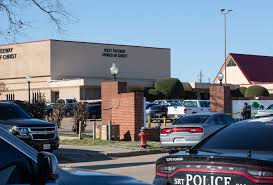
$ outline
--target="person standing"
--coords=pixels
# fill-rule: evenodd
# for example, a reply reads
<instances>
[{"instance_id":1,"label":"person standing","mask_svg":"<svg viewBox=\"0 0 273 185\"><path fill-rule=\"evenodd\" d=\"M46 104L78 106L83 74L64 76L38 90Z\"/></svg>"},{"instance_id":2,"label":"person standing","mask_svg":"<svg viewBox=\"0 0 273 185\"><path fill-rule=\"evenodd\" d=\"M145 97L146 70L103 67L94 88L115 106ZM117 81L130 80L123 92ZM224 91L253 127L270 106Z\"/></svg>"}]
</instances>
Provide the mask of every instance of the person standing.
<instances>
[{"instance_id":1,"label":"person standing","mask_svg":"<svg viewBox=\"0 0 273 185\"><path fill-rule=\"evenodd\" d=\"M244 106L242 110L241 115L243 119L244 120L249 118L247 118L248 114L248 111L247 113L248 109L248 103L246 102L245 101Z\"/></svg>"}]
</instances>

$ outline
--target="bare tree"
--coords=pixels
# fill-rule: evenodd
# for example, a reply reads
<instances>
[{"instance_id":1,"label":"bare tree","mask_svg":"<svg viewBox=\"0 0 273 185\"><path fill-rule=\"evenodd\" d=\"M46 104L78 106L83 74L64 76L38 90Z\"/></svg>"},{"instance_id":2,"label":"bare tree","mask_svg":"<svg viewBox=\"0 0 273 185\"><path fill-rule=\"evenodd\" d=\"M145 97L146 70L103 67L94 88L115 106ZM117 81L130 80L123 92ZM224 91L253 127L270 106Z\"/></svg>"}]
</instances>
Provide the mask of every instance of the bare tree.
<instances>
[{"instance_id":1,"label":"bare tree","mask_svg":"<svg viewBox=\"0 0 273 185\"><path fill-rule=\"evenodd\" d=\"M30 18L26 18L23 14L29 7L37 8L40 12L45 14L51 22L55 25L58 32L61 33L64 31L64 24L74 19L72 17L64 7L60 0L0 0L0 10L1 22L0 35L6 39L7 41L11 41L12 38L15 42L17 35L23 35L27 27L31 27L31 23Z\"/></svg>"}]
</instances>

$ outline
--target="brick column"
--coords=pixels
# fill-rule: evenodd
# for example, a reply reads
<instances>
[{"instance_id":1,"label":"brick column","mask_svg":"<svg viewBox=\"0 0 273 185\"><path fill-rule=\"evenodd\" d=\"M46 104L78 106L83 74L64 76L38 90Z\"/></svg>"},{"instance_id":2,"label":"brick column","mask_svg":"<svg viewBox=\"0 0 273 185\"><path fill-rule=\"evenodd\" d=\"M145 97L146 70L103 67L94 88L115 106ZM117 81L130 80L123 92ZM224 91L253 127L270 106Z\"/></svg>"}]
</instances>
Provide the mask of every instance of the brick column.
<instances>
[{"instance_id":1,"label":"brick column","mask_svg":"<svg viewBox=\"0 0 273 185\"><path fill-rule=\"evenodd\" d=\"M116 82L110 81L112 82L102 82L101 85L101 92L102 108L101 106L102 120L103 124L107 124L108 122L112 120L112 97L114 94L125 93L127 92L127 83L125 82Z\"/></svg>"},{"instance_id":2,"label":"brick column","mask_svg":"<svg viewBox=\"0 0 273 185\"><path fill-rule=\"evenodd\" d=\"M231 113L231 104L232 102L230 92L230 87L226 86L216 85L212 85L210 88L210 111L213 112L218 112Z\"/></svg>"}]
</instances>

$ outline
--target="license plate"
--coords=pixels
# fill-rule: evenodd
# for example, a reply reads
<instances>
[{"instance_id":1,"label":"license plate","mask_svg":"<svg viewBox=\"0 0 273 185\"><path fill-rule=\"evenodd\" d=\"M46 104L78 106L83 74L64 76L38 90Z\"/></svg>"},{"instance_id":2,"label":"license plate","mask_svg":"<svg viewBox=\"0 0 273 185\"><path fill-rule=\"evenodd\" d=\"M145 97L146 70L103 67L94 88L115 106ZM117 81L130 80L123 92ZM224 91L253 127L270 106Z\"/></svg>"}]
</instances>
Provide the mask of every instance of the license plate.
<instances>
[{"instance_id":1,"label":"license plate","mask_svg":"<svg viewBox=\"0 0 273 185\"><path fill-rule=\"evenodd\" d=\"M186 174L185 177L181 178L177 177L173 179L173 184L178 185L214 185L231 185L232 178L229 176L216 176L198 175Z\"/></svg>"},{"instance_id":2,"label":"license plate","mask_svg":"<svg viewBox=\"0 0 273 185\"><path fill-rule=\"evenodd\" d=\"M49 144L44 144L43 146L43 150L50 150L51 149L51 145Z\"/></svg>"},{"instance_id":3,"label":"license plate","mask_svg":"<svg viewBox=\"0 0 273 185\"><path fill-rule=\"evenodd\" d=\"M175 138L174 143L181 143L185 142L185 138Z\"/></svg>"}]
</instances>

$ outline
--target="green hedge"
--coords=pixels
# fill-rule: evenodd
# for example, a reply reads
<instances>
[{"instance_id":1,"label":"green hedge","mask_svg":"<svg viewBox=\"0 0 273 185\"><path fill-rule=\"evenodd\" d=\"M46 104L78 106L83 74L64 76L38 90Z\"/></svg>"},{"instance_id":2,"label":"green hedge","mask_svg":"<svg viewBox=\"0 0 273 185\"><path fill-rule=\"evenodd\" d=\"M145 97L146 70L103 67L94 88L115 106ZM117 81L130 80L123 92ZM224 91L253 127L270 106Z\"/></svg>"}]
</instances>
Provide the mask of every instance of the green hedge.
<instances>
[{"instance_id":1,"label":"green hedge","mask_svg":"<svg viewBox=\"0 0 273 185\"><path fill-rule=\"evenodd\" d=\"M245 93L245 97L256 97L265 96L269 96L269 93L267 89L263 87L258 85L253 85L255 86L251 86L246 89Z\"/></svg>"},{"instance_id":2,"label":"green hedge","mask_svg":"<svg viewBox=\"0 0 273 185\"><path fill-rule=\"evenodd\" d=\"M159 91L164 95L166 99L179 99L184 98L185 94L183 86L180 80L175 78L167 78L163 79L160 79L156 81L155 85L155 89Z\"/></svg>"}]
</instances>

